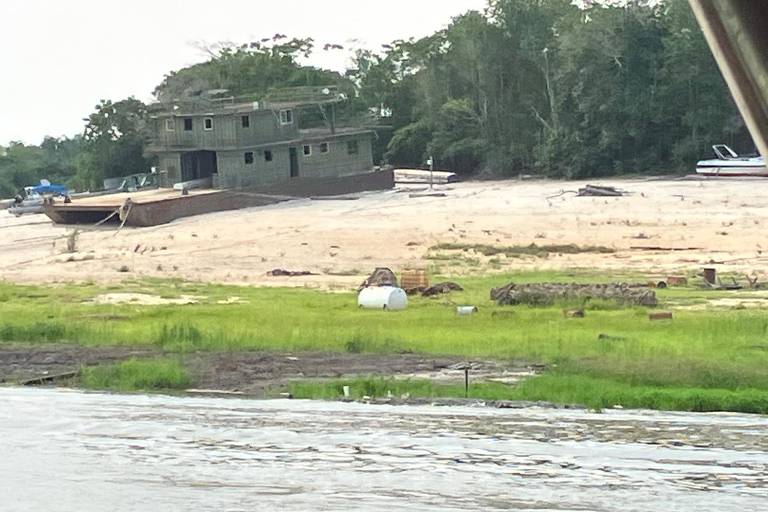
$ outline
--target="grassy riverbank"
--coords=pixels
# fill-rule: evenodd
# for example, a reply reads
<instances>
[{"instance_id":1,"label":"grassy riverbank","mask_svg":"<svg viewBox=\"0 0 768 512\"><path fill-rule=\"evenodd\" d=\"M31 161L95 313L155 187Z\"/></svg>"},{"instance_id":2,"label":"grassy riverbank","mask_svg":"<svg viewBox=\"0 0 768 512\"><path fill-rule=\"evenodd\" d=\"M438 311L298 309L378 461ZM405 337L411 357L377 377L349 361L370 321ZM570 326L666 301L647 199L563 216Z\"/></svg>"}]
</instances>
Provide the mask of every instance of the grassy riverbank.
<instances>
[{"instance_id":1,"label":"grassy riverbank","mask_svg":"<svg viewBox=\"0 0 768 512\"><path fill-rule=\"evenodd\" d=\"M544 307L499 307L489 300L489 289L510 282L606 282L605 275L529 273L514 275L457 279L467 291L433 299L413 298L407 312L388 314L357 309L354 293L327 293L306 289L247 288L166 281L133 282L109 288L90 284L35 287L0 284L0 347L3 342L55 343L152 347L165 354L254 350L281 351L323 351L353 353L416 353L453 355L468 359L518 360L549 365L549 373L515 388L491 383L473 388L478 398L528 399L583 404L595 407L623 406L689 410L732 410L767 413L764 397L768 395L768 318L762 310L741 308L733 299L757 300L757 292L717 292L690 287L659 291L662 309L675 311L673 321L649 322L647 308L625 308L602 302L586 304L586 319L567 319L561 311L573 303ZM91 387L124 389L132 387L121 383L129 371L85 374L84 382ZM463 396L463 390L411 383L414 397L420 392L437 396ZM477 305L481 311L473 317L456 317L455 306L467 304ZM163 388L165 379L140 378L132 388ZM94 303L127 293L142 294L120 305ZM188 301L192 304L140 305L147 296L156 301ZM142 372L165 374L168 369L143 368ZM628 276L610 276L610 280L644 280ZM325 392L305 392L307 396L331 397Z\"/></svg>"},{"instance_id":2,"label":"grassy riverbank","mask_svg":"<svg viewBox=\"0 0 768 512\"><path fill-rule=\"evenodd\" d=\"M294 398L336 400L344 397L344 387L349 387L349 397L358 400L366 398L468 398L481 400L549 402L554 404L584 406L597 410L609 409L614 407L701 412L728 411L735 412L768 414L768 391L764 389L728 389L693 387L661 386L630 384L626 382L556 372L529 379L517 385L509 385L497 382L471 383L467 392L463 384L441 384L426 380L408 380L389 378L336 379L323 381L295 381L290 386L290 391Z\"/></svg>"}]
</instances>

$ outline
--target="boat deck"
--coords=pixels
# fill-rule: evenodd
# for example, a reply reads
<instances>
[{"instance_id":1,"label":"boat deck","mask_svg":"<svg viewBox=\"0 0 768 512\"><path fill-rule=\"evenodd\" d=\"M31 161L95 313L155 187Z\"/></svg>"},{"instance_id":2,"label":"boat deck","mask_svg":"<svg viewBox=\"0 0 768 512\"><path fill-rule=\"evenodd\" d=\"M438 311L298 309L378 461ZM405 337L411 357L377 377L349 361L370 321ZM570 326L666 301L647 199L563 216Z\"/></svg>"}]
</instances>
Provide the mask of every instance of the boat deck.
<instances>
[{"instance_id":1,"label":"boat deck","mask_svg":"<svg viewBox=\"0 0 768 512\"><path fill-rule=\"evenodd\" d=\"M196 190L189 191L187 196L182 196L181 191L170 189L154 189L134 192L121 192L119 193L74 199L71 203L56 203L56 208L64 210L74 210L86 208L111 208L112 211L123 206L128 198L135 204L144 204L177 199L181 197L191 197L216 193L220 191L214 189Z\"/></svg>"},{"instance_id":2,"label":"boat deck","mask_svg":"<svg viewBox=\"0 0 768 512\"><path fill-rule=\"evenodd\" d=\"M236 189L219 190L215 189L193 189L183 196L181 190L159 189L76 198L69 203L57 202L45 205L45 214L58 224L96 224L109 219L114 222L123 222L128 226L145 227L168 223L179 218L209 213L270 205L297 198L306 197L340 195L365 191L391 189L395 185L392 171L376 171L367 173L329 178L302 178L279 184L244 190Z\"/></svg>"},{"instance_id":3,"label":"boat deck","mask_svg":"<svg viewBox=\"0 0 768 512\"><path fill-rule=\"evenodd\" d=\"M56 224L96 224L108 219L114 222L124 222L128 226L145 227L168 223L178 218L213 212L273 204L287 199L270 196L240 192L208 189L189 191L187 195L182 195L181 191L169 189L152 190L128 193L121 193L76 199L69 203L58 202L45 207L45 212Z\"/></svg>"}]
</instances>

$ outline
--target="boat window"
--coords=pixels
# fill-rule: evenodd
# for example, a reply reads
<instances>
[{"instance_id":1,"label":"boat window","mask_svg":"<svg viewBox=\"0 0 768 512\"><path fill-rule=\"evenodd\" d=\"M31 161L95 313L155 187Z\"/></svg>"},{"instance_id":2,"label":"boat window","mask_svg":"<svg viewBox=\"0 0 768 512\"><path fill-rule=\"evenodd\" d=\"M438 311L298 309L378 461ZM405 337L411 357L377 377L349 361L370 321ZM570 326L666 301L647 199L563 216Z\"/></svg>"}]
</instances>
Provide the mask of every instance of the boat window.
<instances>
[{"instance_id":1,"label":"boat window","mask_svg":"<svg viewBox=\"0 0 768 512\"><path fill-rule=\"evenodd\" d=\"M191 118L185 118L184 121L184 130L187 131L192 131L193 129L193 119Z\"/></svg>"},{"instance_id":2,"label":"boat window","mask_svg":"<svg viewBox=\"0 0 768 512\"><path fill-rule=\"evenodd\" d=\"M241 116L241 123L243 128L249 128L250 126L250 116L248 115L245 115Z\"/></svg>"},{"instance_id":3,"label":"boat window","mask_svg":"<svg viewBox=\"0 0 768 512\"><path fill-rule=\"evenodd\" d=\"M722 144L713 146L713 149L718 158L722 160L727 160L734 159L738 158L738 154L734 151L727 145Z\"/></svg>"},{"instance_id":4,"label":"boat window","mask_svg":"<svg viewBox=\"0 0 768 512\"><path fill-rule=\"evenodd\" d=\"M320 152L326 154L324 153L329 153L330 147L329 148L329 143L325 142L327 143L321 143L320 146Z\"/></svg>"},{"instance_id":5,"label":"boat window","mask_svg":"<svg viewBox=\"0 0 768 512\"><path fill-rule=\"evenodd\" d=\"M273 152L270 150L265 150L264 153L264 158L266 162L272 162L273 160Z\"/></svg>"},{"instance_id":6,"label":"boat window","mask_svg":"<svg viewBox=\"0 0 768 512\"><path fill-rule=\"evenodd\" d=\"M303 152L304 156L311 156L312 154L312 146L310 145L304 145L303 148Z\"/></svg>"},{"instance_id":7,"label":"boat window","mask_svg":"<svg viewBox=\"0 0 768 512\"><path fill-rule=\"evenodd\" d=\"M248 152L244 153L244 160L246 165L250 165L254 163L254 156L253 152Z\"/></svg>"},{"instance_id":8,"label":"boat window","mask_svg":"<svg viewBox=\"0 0 768 512\"><path fill-rule=\"evenodd\" d=\"M171 118L167 118L165 121L165 127L166 131L175 131L175 119Z\"/></svg>"},{"instance_id":9,"label":"boat window","mask_svg":"<svg viewBox=\"0 0 768 512\"><path fill-rule=\"evenodd\" d=\"M205 118L204 121L204 129L207 131L212 131L213 129L213 118Z\"/></svg>"},{"instance_id":10,"label":"boat window","mask_svg":"<svg viewBox=\"0 0 768 512\"><path fill-rule=\"evenodd\" d=\"M350 155L359 154L359 145L357 140L353 140L348 142L348 146L347 147L349 156Z\"/></svg>"}]
</instances>

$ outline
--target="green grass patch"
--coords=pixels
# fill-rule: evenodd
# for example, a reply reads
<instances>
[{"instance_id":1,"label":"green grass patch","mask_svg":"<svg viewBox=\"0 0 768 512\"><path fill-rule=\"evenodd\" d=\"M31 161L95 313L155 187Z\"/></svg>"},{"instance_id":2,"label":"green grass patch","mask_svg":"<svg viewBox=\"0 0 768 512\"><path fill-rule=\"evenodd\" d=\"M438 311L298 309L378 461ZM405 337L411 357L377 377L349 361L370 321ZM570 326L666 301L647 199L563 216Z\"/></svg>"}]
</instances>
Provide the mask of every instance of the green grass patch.
<instances>
[{"instance_id":1,"label":"green grass patch","mask_svg":"<svg viewBox=\"0 0 768 512\"><path fill-rule=\"evenodd\" d=\"M559 404L578 404L599 410L619 406L632 409L645 409L698 412L710 412L723 411L764 414L768 414L768 392L764 389L715 389L692 387L667 387L644 385L635 385L608 379L577 375L551 374L527 380L516 387L510 396L517 400L547 401Z\"/></svg>"},{"instance_id":2,"label":"green grass patch","mask_svg":"<svg viewBox=\"0 0 768 512\"><path fill-rule=\"evenodd\" d=\"M153 360L142 360L133 359L116 364L82 368L80 383L84 388L99 390L132 391L148 391L179 390L184 389L190 384L190 379L183 365L178 361L169 359Z\"/></svg>"},{"instance_id":3,"label":"green grass patch","mask_svg":"<svg viewBox=\"0 0 768 512\"><path fill-rule=\"evenodd\" d=\"M587 272L548 272L542 271L468 277L432 276L432 281L456 280L466 291L433 298L412 297L407 311L388 313L358 309L355 292L327 293L306 289L255 288L153 280L126 283L118 291L146 293L165 297L200 296L199 304L150 306L134 304L104 305L90 303L95 296L115 290L95 285L25 286L0 283L0 343L69 343L85 345L153 346L167 353L257 350L296 352L301 350L356 353L389 353L408 352L453 356L466 359L503 359L553 364L561 374L617 383L633 387L741 391L748 389L768 391L768 318L764 311L747 309L692 310L675 308L673 321L649 322L647 307L622 307L605 301L592 301L584 305L585 319L565 318L562 310L570 304L502 307L490 300L489 289L513 282L520 284L542 282L562 283L647 282L646 276ZM657 291L661 308L735 296L749 299L750 292L708 291L693 286ZM476 305L480 312L470 317L456 316L456 305ZM241 299L234 304L222 304L234 296Z\"/></svg>"},{"instance_id":4,"label":"green grass patch","mask_svg":"<svg viewBox=\"0 0 768 512\"><path fill-rule=\"evenodd\" d=\"M0 324L0 341L14 341L23 340L29 342L48 342L61 341L67 339L67 327L64 323L56 321L37 321L28 325L22 324L22 325L7 323Z\"/></svg>"},{"instance_id":5,"label":"green grass patch","mask_svg":"<svg viewBox=\"0 0 768 512\"><path fill-rule=\"evenodd\" d=\"M385 398L391 395L396 398L406 396L414 398L465 398L465 389L463 384L454 384L438 383L423 379L399 379L379 377L343 379L324 381L295 381L289 384L289 391L296 399L313 399L336 400L344 397L344 386L350 386L350 398L359 400L365 397L378 398ZM490 382L475 383L470 386L468 397L472 398L490 400L505 400L509 398L512 388L505 384Z\"/></svg>"},{"instance_id":6,"label":"green grass patch","mask_svg":"<svg viewBox=\"0 0 768 512\"><path fill-rule=\"evenodd\" d=\"M631 409L646 409L676 411L703 412L729 411L747 413L768 414L768 391L756 389L709 389L690 387L670 387L635 385L604 379L555 373L529 379L515 386L492 382L472 383L466 396L473 399L548 402L560 405L583 406L598 410L613 408L619 406ZM297 399L312 399L335 400L344 397L344 386L350 386L350 398L357 400L367 397L374 398L401 397L420 398L465 398L464 384L443 384L421 379L417 380L402 380L390 378L358 378L311 382L303 381L292 382L289 387L290 393Z\"/></svg>"},{"instance_id":7,"label":"green grass patch","mask_svg":"<svg viewBox=\"0 0 768 512\"><path fill-rule=\"evenodd\" d=\"M431 247L431 250L458 251L468 252L471 251L490 257L501 255L508 257L533 256L540 257L546 257L552 254L571 254L592 253L607 254L614 253L616 250L602 246L581 246L573 244L549 245L539 245L535 244L527 245L503 246L497 246L482 244L442 243Z\"/></svg>"}]
</instances>

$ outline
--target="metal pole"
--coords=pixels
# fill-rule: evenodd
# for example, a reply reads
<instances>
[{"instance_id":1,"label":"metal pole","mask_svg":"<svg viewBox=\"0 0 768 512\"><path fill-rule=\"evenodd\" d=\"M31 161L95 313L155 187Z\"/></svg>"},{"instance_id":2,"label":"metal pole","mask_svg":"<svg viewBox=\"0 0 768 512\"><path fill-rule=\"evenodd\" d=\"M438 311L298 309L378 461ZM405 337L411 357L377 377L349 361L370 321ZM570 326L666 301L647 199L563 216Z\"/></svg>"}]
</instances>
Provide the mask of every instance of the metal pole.
<instances>
[{"instance_id":1,"label":"metal pole","mask_svg":"<svg viewBox=\"0 0 768 512\"><path fill-rule=\"evenodd\" d=\"M433 182L434 162L434 157L430 156L429 162L430 166L430 191L434 190L433 189Z\"/></svg>"},{"instance_id":2,"label":"metal pole","mask_svg":"<svg viewBox=\"0 0 768 512\"><path fill-rule=\"evenodd\" d=\"M469 388L469 368L465 368L465 398L468 398Z\"/></svg>"}]
</instances>

